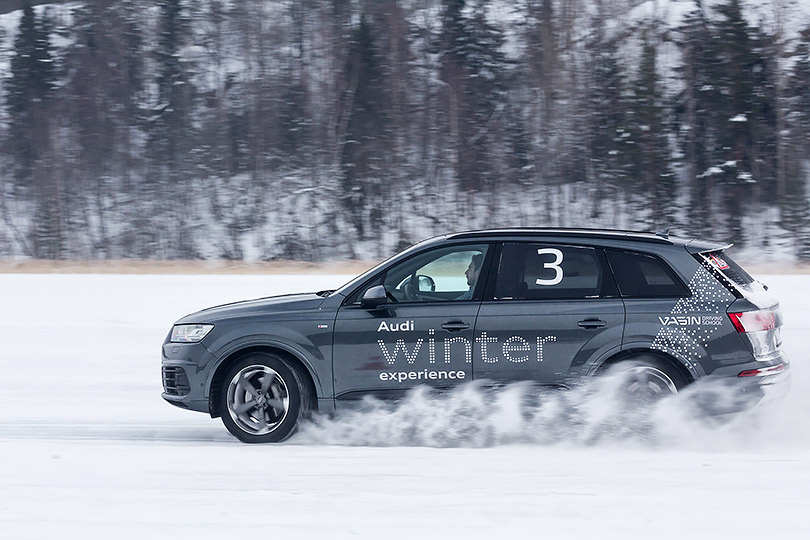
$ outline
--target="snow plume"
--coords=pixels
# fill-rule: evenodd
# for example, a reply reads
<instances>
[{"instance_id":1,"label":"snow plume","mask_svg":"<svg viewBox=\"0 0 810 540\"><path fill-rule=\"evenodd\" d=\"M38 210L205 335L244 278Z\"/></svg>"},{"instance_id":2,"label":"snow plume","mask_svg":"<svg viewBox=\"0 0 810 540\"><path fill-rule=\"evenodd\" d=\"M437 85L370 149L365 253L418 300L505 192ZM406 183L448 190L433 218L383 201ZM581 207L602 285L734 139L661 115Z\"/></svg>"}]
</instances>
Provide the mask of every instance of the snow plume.
<instances>
[{"instance_id":1,"label":"snow plume","mask_svg":"<svg viewBox=\"0 0 810 540\"><path fill-rule=\"evenodd\" d=\"M443 394L424 386L412 391L396 404L367 398L357 409L334 418L316 417L291 440L291 444L326 444L356 446L486 447L511 444L584 447L600 445L695 450L750 450L775 445L791 445L810 446L810 427L801 422L791 425L783 415L789 408L795 415L805 408L810 399L799 396L805 406L778 401L734 414L715 414L739 402L738 392L720 383L701 382L674 396L646 405L631 401L624 394L625 374L600 377L572 390L539 389L528 383L518 383L494 389L481 382L469 383Z\"/></svg>"}]
</instances>

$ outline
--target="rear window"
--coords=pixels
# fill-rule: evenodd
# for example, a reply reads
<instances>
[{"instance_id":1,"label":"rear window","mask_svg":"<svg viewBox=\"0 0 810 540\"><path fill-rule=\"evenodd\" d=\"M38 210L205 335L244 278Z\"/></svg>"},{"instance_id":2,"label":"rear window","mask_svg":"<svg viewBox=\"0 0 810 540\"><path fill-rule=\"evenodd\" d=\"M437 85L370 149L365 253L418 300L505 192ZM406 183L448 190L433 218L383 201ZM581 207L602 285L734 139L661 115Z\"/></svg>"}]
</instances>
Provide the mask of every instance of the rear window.
<instances>
[{"instance_id":1,"label":"rear window","mask_svg":"<svg viewBox=\"0 0 810 540\"><path fill-rule=\"evenodd\" d=\"M607 249L606 253L621 293L623 297L641 298L684 297L690 294L687 288L667 265L657 258L648 254Z\"/></svg>"},{"instance_id":2,"label":"rear window","mask_svg":"<svg viewBox=\"0 0 810 540\"><path fill-rule=\"evenodd\" d=\"M721 251L707 253L701 254L708 265L715 270L720 272L730 281L740 286L746 287L755 281L752 277L727 254Z\"/></svg>"}]
</instances>

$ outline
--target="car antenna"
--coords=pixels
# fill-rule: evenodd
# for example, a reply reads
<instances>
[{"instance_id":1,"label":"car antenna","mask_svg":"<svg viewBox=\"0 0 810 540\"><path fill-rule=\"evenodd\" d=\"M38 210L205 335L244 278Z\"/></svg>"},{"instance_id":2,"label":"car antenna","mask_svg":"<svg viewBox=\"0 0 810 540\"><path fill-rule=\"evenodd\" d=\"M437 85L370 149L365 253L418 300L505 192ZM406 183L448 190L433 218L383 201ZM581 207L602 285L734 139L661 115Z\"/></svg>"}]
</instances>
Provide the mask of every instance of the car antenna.
<instances>
[{"instance_id":1,"label":"car antenna","mask_svg":"<svg viewBox=\"0 0 810 540\"><path fill-rule=\"evenodd\" d=\"M655 234L666 239L668 239L670 234L671 228L672 227L667 227L667 228L663 230L656 233Z\"/></svg>"}]
</instances>

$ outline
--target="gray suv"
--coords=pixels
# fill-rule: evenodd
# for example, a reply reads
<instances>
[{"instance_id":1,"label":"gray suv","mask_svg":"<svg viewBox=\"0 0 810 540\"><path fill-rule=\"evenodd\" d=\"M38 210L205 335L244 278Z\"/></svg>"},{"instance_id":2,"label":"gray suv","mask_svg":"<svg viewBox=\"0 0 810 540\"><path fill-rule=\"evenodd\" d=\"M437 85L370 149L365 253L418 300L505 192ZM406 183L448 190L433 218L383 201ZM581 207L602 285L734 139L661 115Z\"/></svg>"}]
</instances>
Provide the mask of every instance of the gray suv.
<instances>
[{"instance_id":1,"label":"gray suv","mask_svg":"<svg viewBox=\"0 0 810 540\"><path fill-rule=\"evenodd\" d=\"M649 233L582 229L508 229L455 233L426 240L390 258L335 291L277 296L214 307L182 318L173 326L162 347L163 398L174 405L220 417L228 430L245 443L283 441L311 412L337 412L366 395L393 400L420 384L447 390L469 381L485 379L497 385L522 380L563 389L614 366L629 373L628 393L648 400L676 393L691 383L708 377L732 383L736 391L757 401L787 387L789 363L781 348L779 302L723 252L729 245Z\"/></svg>"}]
</instances>

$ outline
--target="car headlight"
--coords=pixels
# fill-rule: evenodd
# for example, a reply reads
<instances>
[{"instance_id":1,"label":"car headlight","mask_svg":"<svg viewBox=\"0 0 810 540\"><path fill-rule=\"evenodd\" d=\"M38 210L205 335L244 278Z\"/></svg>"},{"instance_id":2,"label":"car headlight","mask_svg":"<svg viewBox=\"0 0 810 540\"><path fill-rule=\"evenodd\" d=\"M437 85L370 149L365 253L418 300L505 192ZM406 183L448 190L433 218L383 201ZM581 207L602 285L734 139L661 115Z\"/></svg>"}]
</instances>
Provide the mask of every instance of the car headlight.
<instances>
[{"instance_id":1,"label":"car headlight","mask_svg":"<svg viewBox=\"0 0 810 540\"><path fill-rule=\"evenodd\" d=\"M183 343L195 343L200 341L213 329L213 325L203 324L193 324L189 325L175 325L172 330L170 342Z\"/></svg>"}]
</instances>

